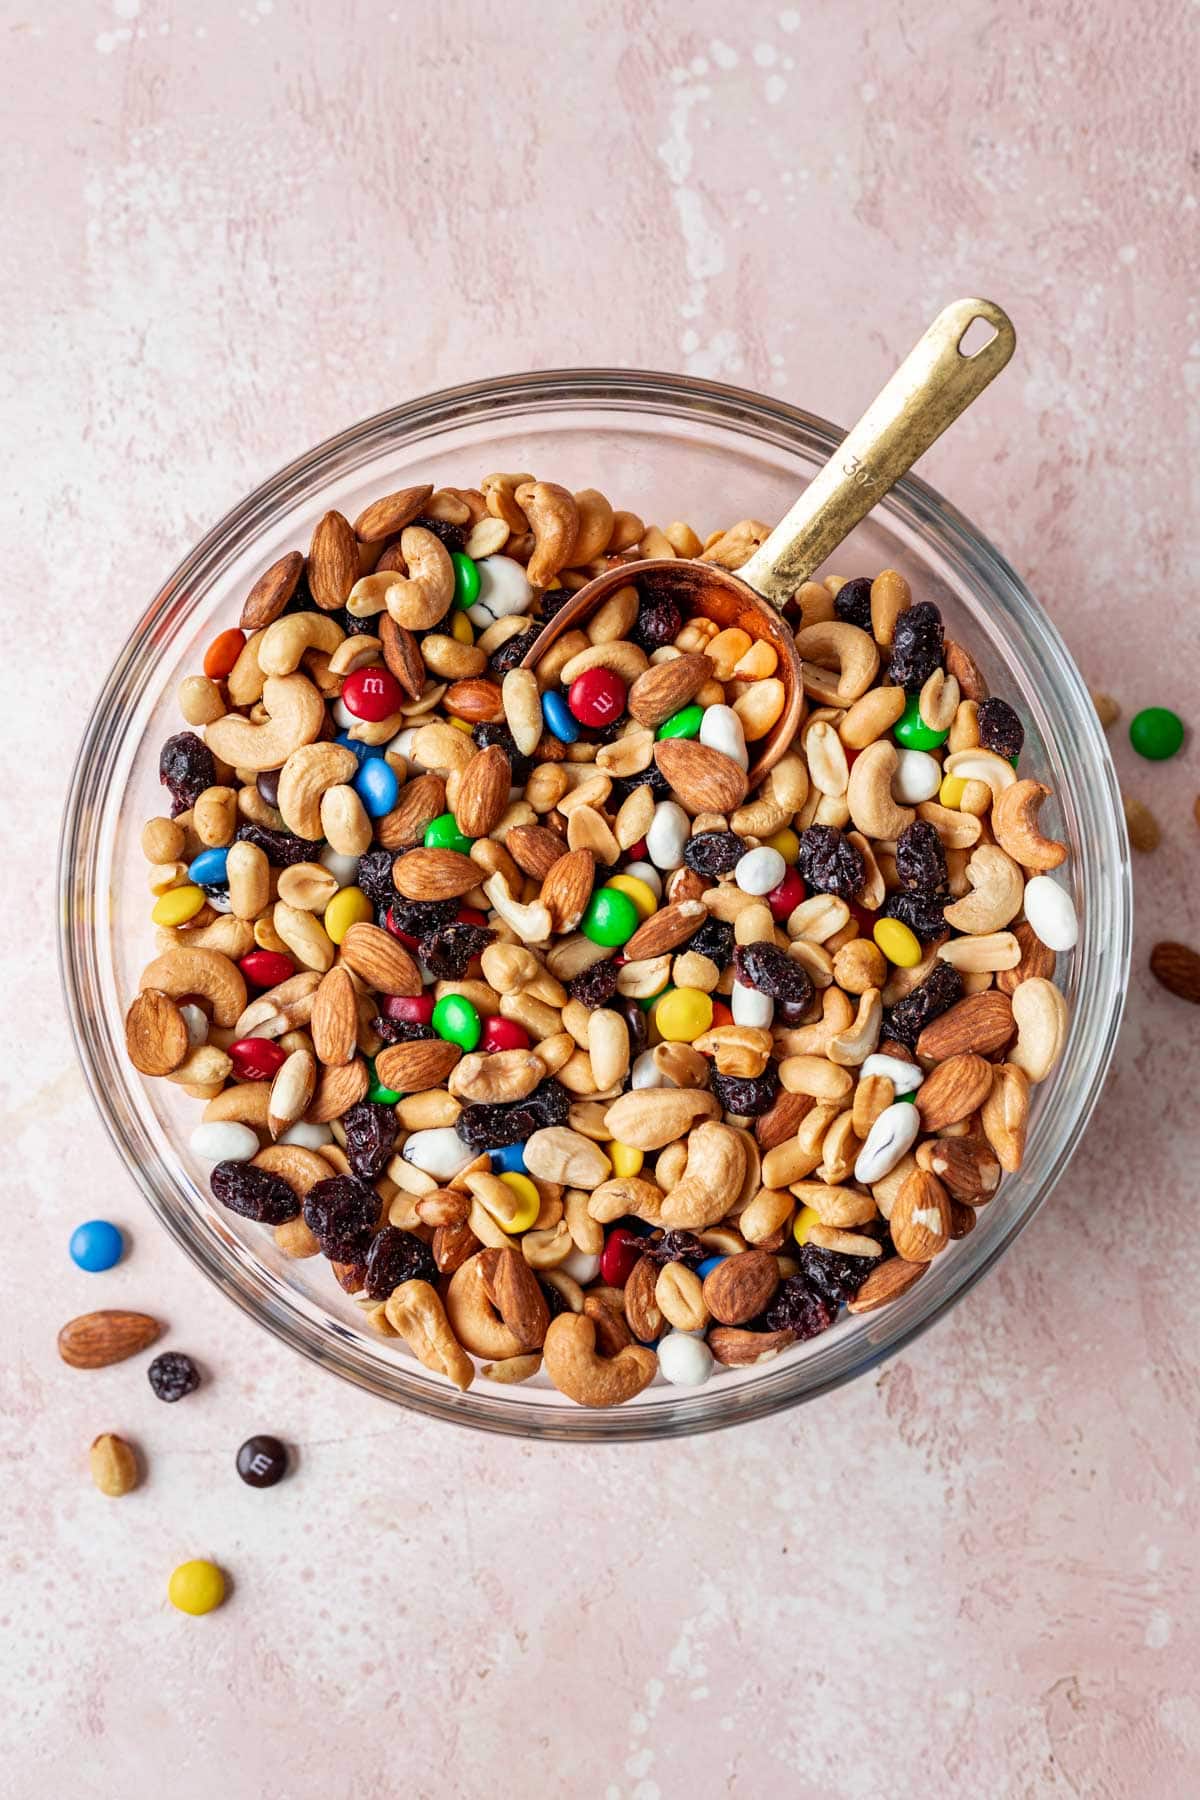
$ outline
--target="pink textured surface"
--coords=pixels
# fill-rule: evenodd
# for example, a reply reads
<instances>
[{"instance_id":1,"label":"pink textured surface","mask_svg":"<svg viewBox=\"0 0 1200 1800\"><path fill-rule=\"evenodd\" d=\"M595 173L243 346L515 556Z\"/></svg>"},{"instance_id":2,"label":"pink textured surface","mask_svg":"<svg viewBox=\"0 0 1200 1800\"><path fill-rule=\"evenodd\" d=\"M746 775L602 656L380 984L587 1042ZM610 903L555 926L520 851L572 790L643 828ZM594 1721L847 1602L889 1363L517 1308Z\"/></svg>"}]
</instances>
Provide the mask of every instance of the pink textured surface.
<instances>
[{"instance_id":1,"label":"pink textured surface","mask_svg":"<svg viewBox=\"0 0 1200 1800\"><path fill-rule=\"evenodd\" d=\"M1138 763L1117 731L1122 778L1160 814L1165 847L1139 870L1136 972L1117 1073L1067 1182L992 1278L899 1361L805 1412L718 1438L603 1453L497 1442L427 1426L323 1377L233 1312L149 1223L92 1114L63 1029L48 940L12 928L51 915L53 828L91 693L161 574L220 512L279 463L339 426L410 394L492 371L580 362L681 368L771 390L848 422L947 297L983 291L1013 312L1019 361L922 469L991 534L1048 605L1091 680L1125 702L1196 708L1196 317L1186 298L1196 247L1195 10L1179 4L1047 6L1033 0L737 6L463 4L11 0L5 14L10 255L5 264L10 617L34 608L10 640L5 986L13 1017L6 1059L8 1530L3 1598L5 1795L230 1797L533 1794L648 1800L710 1794L1184 1797L1200 1785L1196 1576L1194 1254L1196 1013L1152 989L1143 964L1157 936L1196 936L1195 745L1165 770ZM52 1336L65 1317L99 1303L147 1306L205 1363L206 1387L169 1413L129 1368L82 1376L57 1363ZM90 1489L85 1446L109 1427L142 1442L151 1474L139 1494L113 1505ZM206 1621L182 1619L164 1601L169 1569L193 1554L213 1554L233 1575L231 1602ZM299 1446L295 1479L263 1495L236 1483L232 1451L251 1429L277 1430ZM84 1277L65 1258L70 1226L101 1213L130 1229L133 1253L111 1277Z\"/></svg>"}]
</instances>

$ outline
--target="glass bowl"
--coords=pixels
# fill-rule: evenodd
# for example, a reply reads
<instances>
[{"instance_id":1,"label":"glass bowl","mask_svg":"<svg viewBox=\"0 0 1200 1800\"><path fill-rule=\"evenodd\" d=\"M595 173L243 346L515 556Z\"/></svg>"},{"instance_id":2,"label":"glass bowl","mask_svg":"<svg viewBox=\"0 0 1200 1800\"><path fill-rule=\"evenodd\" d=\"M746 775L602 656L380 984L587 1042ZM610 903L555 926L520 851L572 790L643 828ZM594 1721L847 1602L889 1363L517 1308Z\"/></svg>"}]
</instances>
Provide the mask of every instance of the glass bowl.
<instances>
[{"instance_id":1,"label":"glass bowl","mask_svg":"<svg viewBox=\"0 0 1200 1800\"><path fill-rule=\"evenodd\" d=\"M83 741L60 846L61 954L66 1001L83 1069L105 1126L156 1215L206 1274L263 1325L325 1367L383 1397L439 1418L515 1435L612 1441L710 1429L789 1408L871 1368L946 1311L986 1272L1050 1194L1086 1127L1111 1058L1125 991L1132 923L1130 876L1117 782L1087 691L1057 632L996 550L927 484L909 477L882 501L832 560L847 575L898 567L920 597L938 602L951 633L971 648L994 690L1018 704L1028 731L1022 767L1046 780L1056 796L1049 818L1073 849L1064 871L1083 921L1079 948L1059 964L1073 1019L1063 1061L1035 1098L1024 1165L914 1289L878 1313L842 1319L827 1333L757 1368L722 1372L696 1391L656 1384L613 1412L580 1410L545 1383L506 1388L481 1381L464 1395L416 1363L400 1345L371 1334L320 1258L293 1263L277 1253L271 1235L213 1205L204 1168L187 1147L200 1108L166 1082L144 1082L124 1056L122 1016L154 948L140 826L164 808L156 761L162 740L180 727L174 692L217 631L234 623L256 576L284 551L306 546L315 520L331 506L352 517L374 496L419 481L465 485L496 469L531 469L576 489L592 485L648 520L688 519L702 533L745 516L777 519L843 436L829 424L779 400L703 381L643 372L583 370L508 377L443 391L389 410L330 439L276 474L211 530L155 595L106 680Z\"/></svg>"}]
</instances>

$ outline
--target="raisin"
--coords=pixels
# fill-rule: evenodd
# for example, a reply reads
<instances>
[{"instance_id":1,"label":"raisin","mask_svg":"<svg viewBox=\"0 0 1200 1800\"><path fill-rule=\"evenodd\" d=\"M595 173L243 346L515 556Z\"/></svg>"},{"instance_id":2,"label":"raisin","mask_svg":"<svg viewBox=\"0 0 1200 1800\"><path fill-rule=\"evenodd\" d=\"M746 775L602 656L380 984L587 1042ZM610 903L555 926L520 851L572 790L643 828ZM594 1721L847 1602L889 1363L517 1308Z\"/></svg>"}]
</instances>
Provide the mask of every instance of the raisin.
<instances>
[{"instance_id":1,"label":"raisin","mask_svg":"<svg viewBox=\"0 0 1200 1800\"><path fill-rule=\"evenodd\" d=\"M674 1229L647 1240L644 1253L661 1266L671 1262L681 1262L694 1270L708 1255L709 1251L696 1235L686 1230Z\"/></svg>"},{"instance_id":2,"label":"raisin","mask_svg":"<svg viewBox=\"0 0 1200 1800\"><path fill-rule=\"evenodd\" d=\"M481 927L468 922L450 923L421 940L419 953L422 961L437 980L459 980L465 975L472 959L480 954L496 937L496 932L490 928Z\"/></svg>"},{"instance_id":3,"label":"raisin","mask_svg":"<svg viewBox=\"0 0 1200 1800\"><path fill-rule=\"evenodd\" d=\"M811 1002L804 1004L786 1000L776 1000L775 1005L773 1023L788 1029L799 1027L806 1023L811 1007Z\"/></svg>"},{"instance_id":4,"label":"raisin","mask_svg":"<svg viewBox=\"0 0 1200 1800\"><path fill-rule=\"evenodd\" d=\"M186 1354L175 1352L165 1352L154 1358L147 1371L149 1382L156 1396L167 1403L174 1403L196 1390L200 1384L200 1374L192 1360Z\"/></svg>"},{"instance_id":5,"label":"raisin","mask_svg":"<svg viewBox=\"0 0 1200 1800\"><path fill-rule=\"evenodd\" d=\"M170 736L162 746L159 761L159 780L171 792L173 815L182 812L192 805L202 792L216 783L215 759L207 746L194 732L186 731Z\"/></svg>"},{"instance_id":6,"label":"raisin","mask_svg":"<svg viewBox=\"0 0 1200 1800\"><path fill-rule=\"evenodd\" d=\"M412 524L427 530L440 539L449 552L462 552L466 539L466 533L463 526L428 516L420 516L413 520Z\"/></svg>"},{"instance_id":7,"label":"raisin","mask_svg":"<svg viewBox=\"0 0 1200 1800\"><path fill-rule=\"evenodd\" d=\"M944 638L942 618L938 608L930 602L921 602L900 614L896 621L889 670L892 680L910 694L919 693L925 682L942 663Z\"/></svg>"},{"instance_id":8,"label":"raisin","mask_svg":"<svg viewBox=\"0 0 1200 1800\"><path fill-rule=\"evenodd\" d=\"M648 1047L649 1030L647 1013L639 1004L637 1000L631 997L622 997L618 1010L626 1022L630 1043L630 1058L631 1062Z\"/></svg>"},{"instance_id":9,"label":"raisin","mask_svg":"<svg viewBox=\"0 0 1200 1800\"><path fill-rule=\"evenodd\" d=\"M657 765L652 762L645 770L629 777L619 777L613 780L611 804L616 807L640 787L649 787L654 800L673 798L673 791L669 782Z\"/></svg>"},{"instance_id":10,"label":"raisin","mask_svg":"<svg viewBox=\"0 0 1200 1800\"><path fill-rule=\"evenodd\" d=\"M794 1252L801 1276L810 1288L836 1307L853 1298L878 1260L872 1257L847 1255L806 1243Z\"/></svg>"},{"instance_id":11,"label":"raisin","mask_svg":"<svg viewBox=\"0 0 1200 1800\"><path fill-rule=\"evenodd\" d=\"M688 950L709 958L720 969L724 969L731 958L734 944L734 927L726 922L710 917L690 939L687 946Z\"/></svg>"},{"instance_id":12,"label":"raisin","mask_svg":"<svg viewBox=\"0 0 1200 1800\"><path fill-rule=\"evenodd\" d=\"M302 572L295 588L284 610L286 615L317 610L315 601L311 593L306 566Z\"/></svg>"},{"instance_id":13,"label":"raisin","mask_svg":"<svg viewBox=\"0 0 1200 1800\"><path fill-rule=\"evenodd\" d=\"M948 874L945 853L936 829L928 821L917 819L903 830L896 842L895 861L897 876L906 889L939 893L947 888Z\"/></svg>"},{"instance_id":14,"label":"raisin","mask_svg":"<svg viewBox=\"0 0 1200 1800\"><path fill-rule=\"evenodd\" d=\"M393 1106L384 1103L364 1100L352 1105L343 1116L342 1121L346 1136L345 1150L354 1174L363 1180L370 1181L380 1176L393 1151L397 1134L397 1119ZM388 1025L399 1022L382 1018L379 1023Z\"/></svg>"},{"instance_id":15,"label":"raisin","mask_svg":"<svg viewBox=\"0 0 1200 1800\"><path fill-rule=\"evenodd\" d=\"M316 1238L322 1251L330 1260L353 1264L361 1263L369 1249L380 1210L380 1198L372 1186L356 1177L339 1175L317 1182L307 1193L303 1207L305 1221Z\"/></svg>"},{"instance_id":16,"label":"raisin","mask_svg":"<svg viewBox=\"0 0 1200 1800\"><path fill-rule=\"evenodd\" d=\"M892 1038L912 1049L926 1025L946 1011L962 997L963 985L960 973L948 963L938 962L924 982L901 1000L885 1014L883 1036Z\"/></svg>"},{"instance_id":17,"label":"raisin","mask_svg":"<svg viewBox=\"0 0 1200 1800\"><path fill-rule=\"evenodd\" d=\"M837 1309L828 1299L813 1290L801 1276L789 1276L781 1283L763 1317L767 1329L773 1331L790 1330L795 1332L799 1341L807 1340L827 1330L834 1321Z\"/></svg>"},{"instance_id":18,"label":"raisin","mask_svg":"<svg viewBox=\"0 0 1200 1800\"><path fill-rule=\"evenodd\" d=\"M459 904L456 900L426 901L408 900L393 891L388 908L388 928L394 935L402 933L419 939L432 934L454 920Z\"/></svg>"},{"instance_id":19,"label":"raisin","mask_svg":"<svg viewBox=\"0 0 1200 1800\"><path fill-rule=\"evenodd\" d=\"M431 1039L436 1035L431 1026L414 1020L396 1019L383 1014L372 1019L372 1026L384 1044L390 1046L398 1044Z\"/></svg>"},{"instance_id":20,"label":"raisin","mask_svg":"<svg viewBox=\"0 0 1200 1800\"><path fill-rule=\"evenodd\" d=\"M503 749L510 763L511 775L514 785L522 785L532 768L532 758L524 755L518 750L510 729L504 721L483 721L473 727L472 738L477 747L481 749L496 745Z\"/></svg>"},{"instance_id":21,"label":"raisin","mask_svg":"<svg viewBox=\"0 0 1200 1800\"><path fill-rule=\"evenodd\" d=\"M898 920L908 926L921 943L928 944L945 935L948 929L943 914L944 907L952 902L949 892L902 891L888 894L878 916Z\"/></svg>"},{"instance_id":22,"label":"raisin","mask_svg":"<svg viewBox=\"0 0 1200 1800\"><path fill-rule=\"evenodd\" d=\"M556 1286L539 1277L538 1283L546 1302L551 1321L564 1311L569 1310L565 1298Z\"/></svg>"},{"instance_id":23,"label":"raisin","mask_svg":"<svg viewBox=\"0 0 1200 1800\"><path fill-rule=\"evenodd\" d=\"M281 1176L247 1163L226 1161L216 1164L210 1173L210 1187L215 1199L233 1213L261 1224L276 1225L294 1218L301 1210L299 1201L293 1189Z\"/></svg>"},{"instance_id":24,"label":"raisin","mask_svg":"<svg viewBox=\"0 0 1200 1800\"><path fill-rule=\"evenodd\" d=\"M374 1300L386 1300L398 1285L413 1279L434 1283L437 1278L436 1264L430 1246L413 1233L388 1224L375 1235L366 1256L363 1283L368 1297Z\"/></svg>"},{"instance_id":25,"label":"raisin","mask_svg":"<svg viewBox=\"0 0 1200 1800\"><path fill-rule=\"evenodd\" d=\"M542 590L539 597L539 619L541 627L553 619L574 596L575 591L564 587Z\"/></svg>"},{"instance_id":26,"label":"raisin","mask_svg":"<svg viewBox=\"0 0 1200 1800\"><path fill-rule=\"evenodd\" d=\"M551 1077L541 1082L521 1104L523 1108L529 1111L541 1127L561 1126L567 1123L572 1098L563 1086Z\"/></svg>"},{"instance_id":27,"label":"raisin","mask_svg":"<svg viewBox=\"0 0 1200 1800\"><path fill-rule=\"evenodd\" d=\"M837 619L870 633L872 628L871 619L871 580L867 578L854 578L843 583L834 599L834 611Z\"/></svg>"},{"instance_id":28,"label":"raisin","mask_svg":"<svg viewBox=\"0 0 1200 1800\"><path fill-rule=\"evenodd\" d=\"M501 1105L473 1104L463 1108L453 1128L464 1144L476 1152L497 1149L527 1140L540 1125L525 1104Z\"/></svg>"},{"instance_id":29,"label":"raisin","mask_svg":"<svg viewBox=\"0 0 1200 1800\"><path fill-rule=\"evenodd\" d=\"M1007 759L1019 757L1024 741L1024 727L1018 715L1009 703L999 698L988 698L978 704L978 722L981 747Z\"/></svg>"},{"instance_id":30,"label":"raisin","mask_svg":"<svg viewBox=\"0 0 1200 1800\"><path fill-rule=\"evenodd\" d=\"M702 876L715 878L734 869L747 847L745 840L733 831L705 831L691 837L684 846L683 855L685 865Z\"/></svg>"},{"instance_id":31,"label":"raisin","mask_svg":"<svg viewBox=\"0 0 1200 1800\"><path fill-rule=\"evenodd\" d=\"M636 619L629 633L630 638L648 652L671 644L682 629L683 620L679 609L674 601L664 595L641 599Z\"/></svg>"},{"instance_id":32,"label":"raisin","mask_svg":"<svg viewBox=\"0 0 1200 1800\"><path fill-rule=\"evenodd\" d=\"M847 900L855 898L865 881L865 866L861 854L837 827L815 825L807 827L800 835L797 869L810 891L833 894Z\"/></svg>"},{"instance_id":33,"label":"raisin","mask_svg":"<svg viewBox=\"0 0 1200 1800\"><path fill-rule=\"evenodd\" d=\"M266 828L245 820L237 829L237 841L253 843L263 851L271 865L278 868L288 868L317 858L322 840L306 840L286 831Z\"/></svg>"},{"instance_id":34,"label":"raisin","mask_svg":"<svg viewBox=\"0 0 1200 1800\"><path fill-rule=\"evenodd\" d=\"M346 637L373 634L379 622L376 616L361 618L342 608L330 615L343 631Z\"/></svg>"},{"instance_id":35,"label":"raisin","mask_svg":"<svg viewBox=\"0 0 1200 1800\"><path fill-rule=\"evenodd\" d=\"M540 622L507 639L489 658L489 668L494 675L502 676L519 666L539 635L542 628Z\"/></svg>"},{"instance_id":36,"label":"raisin","mask_svg":"<svg viewBox=\"0 0 1200 1800\"><path fill-rule=\"evenodd\" d=\"M813 999L813 983L806 969L771 942L736 946L733 956L735 978L744 986L752 988L772 998L807 1010Z\"/></svg>"},{"instance_id":37,"label":"raisin","mask_svg":"<svg viewBox=\"0 0 1200 1800\"><path fill-rule=\"evenodd\" d=\"M618 968L614 959L608 958L594 964L569 980L566 984L569 997L592 1009L605 1007L617 990Z\"/></svg>"},{"instance_id":38,"label":"raisin","mask_svg":"<svg viewBox=\"0 0 1200 1800\"><path fill-rule=\"evenodd\" d=\"M374 906L388 906L396 901L396 893L392 879L392 869L395 859L393 852L381 847L373 847L359 858L355 884Z\"/></svg>"},{"instance_id":39,"label":"raisin","mask_svg":"<svg viewBox=\"0 0 1200 1800\"><path fill-rule=\"evenodd\" d=\"M779 1083L778 1072L774 1063L768 1063L763 1072L755 1077L737 1077L721 1074L714 1069L710 1074L709 1083L711 1090L728 1113L746 1117L758 1117L769 1111L777 1098Z\"/></svg>"}]
</instances>

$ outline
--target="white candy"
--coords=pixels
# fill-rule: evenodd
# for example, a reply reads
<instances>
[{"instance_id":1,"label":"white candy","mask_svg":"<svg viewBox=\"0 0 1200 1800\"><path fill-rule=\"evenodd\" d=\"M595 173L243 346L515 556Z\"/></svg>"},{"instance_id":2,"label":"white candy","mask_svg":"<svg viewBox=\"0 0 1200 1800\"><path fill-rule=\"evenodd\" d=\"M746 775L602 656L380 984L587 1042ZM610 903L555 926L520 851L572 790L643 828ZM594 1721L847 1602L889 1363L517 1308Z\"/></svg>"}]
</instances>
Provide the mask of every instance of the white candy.
<instances>
[{"instance_id":1,"label":"white candy","mask_svg":"<svg viewBox=\"0 0 1200 1800\"><path fill-rule=\"evenodd\" d=\"M216 912L226 914L232 911L232 903L227 893L215 888L211 891L206 891L205 897L208 905Z\"/></svg>"},{"instance_id":2,"label":"white candy","mask_svg":"<svg viewBox=\"0 0 1200 1800\"><path fill-rule=\"evenodd\" d=\"M772 1024L774 1003L772 998L735 980L733 984L730 1003L733 1020L736 1024L766 1028Z\"/></svg>"},{"instance_id":3,"label":"white candy","mask_svg":"<svg viewBox=\"0 0 1200 1800\"><path fill-rule=\"evenodd\" d=\"M327 846L319 855L320 863L335 877L341 889L353 883L357 877L359 858L339 853Z\"/></svg>"},{"instance_id":4,"label":"white candy","mask_svg":"<svg viewBox=\"0 0 1200 1800\"><path fill-rule=\"evenodd\" d=\"M332 710L334 720L342 731L348 731L354 726L362 722L356 715L352 714L340 698L335 701Z\"/></svg>"},{"instance_id":5,"label":"white candy","mask_svg":"<svg viewBox=\"0 0 1200 1800\"><path fill-rule=\"evenodd\" d=\"M1025 918L1039 940L1053 952L1068 952L1076 946L1079 933L1078 919L1072 898L1068 891L1045 875L1037 875L1028 880L1024 892L1024 906Z\"/></svg>"},{"instance_id":6,"label":"white candy","mask_svg":"<svg viewBox=\"0 0 1200 1800\"><path fill-rule=\"evenodd\" d=\"M855 1163L854 1176L857 1181L868 1186L882 1178L896 1165L912 1146L920 1130L920 1118L914 1103L896 1102L884 1110L875 1121Z\"/></svg>"},{"instance_id":7,"label":"white candy","mask_svg":"<svg viewBox=\"0 0 1200 1800\"><path fill-rule=\"evenodd\" d=\"M593 1280L599 1271L600 1263L599 1256L575 1249L557 1267L581 1285L585 1286Z\"/></svg>"},{"instance_id":8,"label":"white candy","mask_svg":"<svg viewBox=\"0 0 1200 1800\"><path fill-rule=\"evenodd\" d=\"M651 823L646 833L646 842L649 858L659 869L670 871L682 865L683 850L690 834L690 822L682 807L674 801L660 801L656 806Z\"/></svg>"},{"instance_id":9,"label":"white candy","mask_svg":"<svg viewBox=\"0 0 1200 1800\"><path fill-rule=\"evenodd\" d=\"M450 1180L473 1161L477 1153L464 1144L452 1127L418 1130L409 1136L401 1152L403 1159L437 1180Z\"/></svg>"},{"instance_id":10,"label":"white candy","mask_svg":"<svg viewBox=\"0 0 1200 1800\"><path fill-rule=\"evenodd\" d=\"M247 1125L231 1121L213 1121L198 1125L190 1134L189 1145L194 1154L203 1160L214 1164L225 1161L246 1162L259 1151L259 1141L256 1132Z\"/></svg>"},{"instance_id":11,"label":"white candy","mask_svg":"<svg viewBox=\"0 0 1200 1800\"><path fill-rule=\"evenodd\" d=\"M868 1056L859 1068L859 1078L864 1079L876 1075L885 1077L892 1082L896 1096L916 1091L924 1080L924 1073L917 1065L883 1053L876 1052Z\"/></svg>"},{"instance_id":12,"label":"white candy","mask_svg":"<svg viewBox=\"0 0 1200 1800\"><path fill-rule=\"evenodd\" d=\"M656 1064L653 1050L646 1050L637 1057L632 1065L630 1086L636 1090L675 1085Z\"/></svg>"},{"instance_id":13,"label":"white candy","mask_svg":"<svg viewBox=\"0 0 1200 1800\"><path fill-rule=\"evenodd\" d=\"M748 895L764 896L780 885L786 874L786 863L779 851L766 845L748 850L738 861L734 870L734 876L737 887Z\"/></svg>"},{"instance_id":14,"label":"white candy","mask_svg":"<svg viewBox=\"0 0 1200 1800\"><path fill-rule=\"evenodd\" d=\"M704 1384L711 1374L714 1364L713 1354L702 1337L672 1329L660 1341L657 1349L659 1372L670 1385L699 1386Z\"/></svg>"},{"instance_id":15,"label":"white candy","mask_svg":"<svg viewBox=\"0 0 1200 1800\"><path fill-rule=\"evenodd\" d=\"M386 751L403 757L408 761L413 762L413 745L417 731L417 727L405 727L385 746Z\"/></svg>"},{"instance_id":16,"label":"white candy","mask_svg":"<svg viewBox=\"0 0 1200 1800\"><path fill-rule=\"evenodd\" d=\"M200 1007L192 1003L181 1005L179 1010L187 1028L189 1045L194 1048L204 1045L207 1041L209 1026L208 1019Z\"/></svg>"},{"instance_id":17,"label":"white candy","mask_svg":"<svg viewBox=\"0 0 1200 1800\"><path fill-rule=\"evenodd\" d=\"M624 871L626 875L642 881L651 888L657 898L661 899L663 891L662 877L650 862L640 861L629 864Z\"/></svg>"},{"instance_id":18,"label":"white candy","mask_svg":"<svg viewBox=\"0 0 1200 1800\"><path fill-rule=\"evenodd\" d=\"M939 792L942 779L942 768L936 759L925 751L899 748L897 768L892 781L892 794L896 800L908 805L916 805L931 799Z\"/></svg>"},{"instance_id":19,"label":"white candy","mask_svg":"<svg viewBox=\"0 0 1200 1800\"><path fill-rule=\"evenodd\" d=\"M748 769L749 761L741 719L729 706L718 704L709 706L704 710L699 733L699 742L704 745L728 756L744 770Z\"/></svg>"},{"instance_id":20,"label":"white candy","mask_svg":"<svg viewBox=\"0 0 1200 1800\"><path fill-rule=\"evenodd\" d=\"M480 630L484 630L498 619L525 613L531 605L533 592L523 567L513 559L500 555L492 555L479 561L477 565L480 583L479 594L468 610L468 619Z\"/></svg>"},{"instance_id":21,"label":"white candy","mask_svg":"<svg viewBox=\"0 0 1200 1800\"><path fill-rule=\"evenodd\" d=\"M332 1141L332 1131L328 1125L308 1123L302 1120L291 1126L278 1137L277 1143L300 1146L312 1150L318 1150L326 1144Z\"/></svg>"}]
</instances>

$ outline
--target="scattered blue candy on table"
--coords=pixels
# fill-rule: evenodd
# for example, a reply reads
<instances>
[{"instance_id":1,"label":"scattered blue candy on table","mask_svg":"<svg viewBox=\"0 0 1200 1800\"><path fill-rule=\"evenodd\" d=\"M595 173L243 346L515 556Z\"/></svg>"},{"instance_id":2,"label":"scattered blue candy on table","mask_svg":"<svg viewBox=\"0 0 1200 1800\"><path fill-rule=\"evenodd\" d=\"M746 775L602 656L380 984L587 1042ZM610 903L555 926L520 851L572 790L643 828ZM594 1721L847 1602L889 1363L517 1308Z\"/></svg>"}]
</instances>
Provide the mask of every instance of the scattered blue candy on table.
<instances>
[{"instance_id":1,"label":"scattered blue candy on table","mask_svg":"<svg viewBox=\"0 0 1200 1800\"><path fill-rule=\"evenodd\" d=\"M225 847L207 849L197 855L188 868L189 881L198 886L224 886L227 880L227 862L228 852Z\"/></svg>"},{"instance_id":2,"label":"scattered blue candy on table","mask_svg":"<svg viewBox=\"0 0 1200 1800\"><path fill-rule=\"evenodd\" d=\"M559 692L549 691L542 695L542 709L547 728L555 738L564 743L573 743L579 740L581 729L571 712L564 697Z\"/></svg>"},{"instance_id":3,"label":"scattered blue candy on table","mask_svg":"<svg viewBox=\"0 0 1200 1800\"><path fill-rule=\"evenodd\" d=\"M116 1265L123 1253L124 1241L120 1229L108 1220L94 1219L78 1225L70 1237L69 1252L72 1260L79 1268L88 1272L102 1272Z\"/></svg>"},{"instance_id":4,"label":"scattered blue candy on table","mask_svg":"<svg viewBox=\"0 0 1200 1800\"><path fill-rule=\"evenodd\" d=\"M399 779L390 764L381 757L374 756L361 762L359 769L351 784L358 795L368 816L373 819L382 818L395 807L399 793Z\"/></svg>"}]
</instances>

